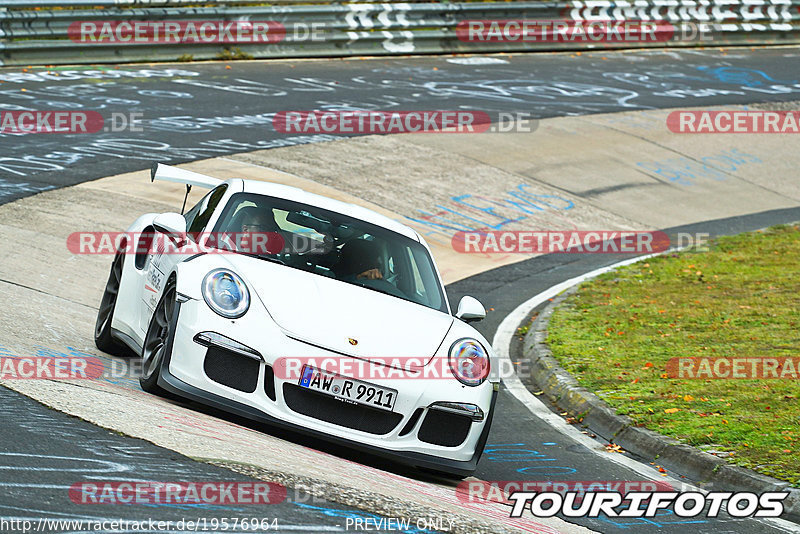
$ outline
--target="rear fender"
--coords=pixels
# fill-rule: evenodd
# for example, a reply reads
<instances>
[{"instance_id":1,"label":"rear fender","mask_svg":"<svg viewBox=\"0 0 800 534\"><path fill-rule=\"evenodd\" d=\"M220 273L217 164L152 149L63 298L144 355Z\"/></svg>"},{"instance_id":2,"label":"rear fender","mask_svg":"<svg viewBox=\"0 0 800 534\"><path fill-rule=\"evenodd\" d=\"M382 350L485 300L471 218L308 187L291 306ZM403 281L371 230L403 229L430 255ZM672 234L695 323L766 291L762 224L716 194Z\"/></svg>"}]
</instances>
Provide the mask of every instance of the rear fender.
<instances>
[{"instance_id":1,"label":"rear fender","mask_svg":"<svg viewBox=\"0 0 800 534\"><path fill-rule=\"evenodd\" d=\"M127 251L123 267L123 271L118 296L111 327L133 338L137 343L141 343L143 334L139 330L139 315L143 312L140 293L142 281L143 271L136 268L136 258L133 253L141 237L141 233L150 225L157 214L152 212L139 217L136 221L127 228Z\"/></svg>"}]
</instances>

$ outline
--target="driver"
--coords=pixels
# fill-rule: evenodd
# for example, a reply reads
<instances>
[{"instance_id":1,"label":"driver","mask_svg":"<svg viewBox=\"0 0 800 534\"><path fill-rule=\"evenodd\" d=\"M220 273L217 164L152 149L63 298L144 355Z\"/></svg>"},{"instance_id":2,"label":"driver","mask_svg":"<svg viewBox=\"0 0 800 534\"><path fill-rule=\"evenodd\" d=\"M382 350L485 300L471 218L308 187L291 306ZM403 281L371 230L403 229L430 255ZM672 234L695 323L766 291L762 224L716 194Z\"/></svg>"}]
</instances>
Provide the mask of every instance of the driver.
<instances>
[{"instance_id":1,"label":"driver","mask_svg":"<svg viewBox=\"0 0 800 534\"><path fill-rule=\"evenodd\" d=\"M241 231L245 233L272 232L277 230L277 225L273 219L267 215L267 210L260 210L256 208L245 208L241 224Z\"/></svg>"},{"instance_id":2,"label":"driver","mask_svg":"<svg viewBox=\"0 0 800 534\"><path fill-rule=\"evenodd\" d=\"M383 274L381 268L380 253L380 249L374 242L363 239L357 239L348 242L341 248L339 261L337 265L337 269L339 276L343 278L375 280L383 280Z\"/></svg>"},{"instance_id":3,"label":"driver","mask_svg":"<svg viewBox=\"0 0 800 534\"><path fill-rule=\"evenodd\" d=\"M261 209L254 207L247 207L241 210L241 233L245 235L253 235L266 236L266 253L273 254L283 251L285 242L282 234L269 209ZM264 243L260 240L258 246L264 247ZM255 242L251 244L255 246Z\"/></svg>"}]
</instances>

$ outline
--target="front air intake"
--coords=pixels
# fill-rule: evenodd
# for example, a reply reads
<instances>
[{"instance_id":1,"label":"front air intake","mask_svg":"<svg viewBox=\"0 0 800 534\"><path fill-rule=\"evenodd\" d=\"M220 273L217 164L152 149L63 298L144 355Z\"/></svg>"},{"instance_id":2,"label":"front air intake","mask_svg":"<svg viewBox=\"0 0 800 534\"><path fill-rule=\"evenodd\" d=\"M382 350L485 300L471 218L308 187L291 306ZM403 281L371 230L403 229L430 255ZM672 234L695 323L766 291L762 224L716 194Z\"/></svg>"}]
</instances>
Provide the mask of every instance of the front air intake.
<instances>
[{"instance_id":1,"label":"front air intake","mask_svg":"<svg viewBox=\"0 0 800 534\"><path fill-rule=\"evenodd\" d=\"M455 447L461 445L466 439L469 433L472 423L472 419L468 416L450 413L441 410L433 409L429 409L417 434L419 440L428 443L448 447Z\"/></svg>"},{"instance_id":2,"label":"front air intake","mask_svg":"<svg viewBox=\"0 0 800 534\"><path fill-rule=\"evenodd\" d=\"M254 359L243 356L234 352L228 351L215 346L210 346L206 353L203 369L207 377L213 381L239 391L247 393L255 393L257 386L260 362Z\"/></svg>"}]
</instances>

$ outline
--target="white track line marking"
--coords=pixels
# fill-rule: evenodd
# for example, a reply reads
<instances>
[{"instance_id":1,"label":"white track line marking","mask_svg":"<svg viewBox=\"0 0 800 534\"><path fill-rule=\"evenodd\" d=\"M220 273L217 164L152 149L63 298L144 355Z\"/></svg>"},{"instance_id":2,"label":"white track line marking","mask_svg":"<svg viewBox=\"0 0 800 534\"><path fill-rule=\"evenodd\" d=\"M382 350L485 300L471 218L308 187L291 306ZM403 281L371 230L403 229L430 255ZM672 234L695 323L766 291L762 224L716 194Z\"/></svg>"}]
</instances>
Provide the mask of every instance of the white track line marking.
<instances>
[{"instance_id":1,"label":"white track line marking","mask_svg":"<svg viewBox=\"0 0 800 534\"><path fill-rule=\"evenodd\" d=\"M584 446L596 455L630 469L649 480L670 482L673 487L706 493L706 491L671 477L655 477L652 468L623 454L607 453L600 443L577 429L551 410L527 389L518 376L515 374L503 379L503 383L510 393L526 407L534 415L550 424L552 428ZM492 342L493 348L498 358L504 361L502 365L514 368L509 352L510 343L517 328L533 309L569 288L582 282L618 268L651 258L662 254L658 253L641 256L623 261L591 271L558 284L534 296L521 304L505 317L498 327ZM760 518L759 520L770 523L774 527L785 532L800 533L800 525L782 519ZM663 253L675 252L671 249Z\"/></svg>"}]
</instances>

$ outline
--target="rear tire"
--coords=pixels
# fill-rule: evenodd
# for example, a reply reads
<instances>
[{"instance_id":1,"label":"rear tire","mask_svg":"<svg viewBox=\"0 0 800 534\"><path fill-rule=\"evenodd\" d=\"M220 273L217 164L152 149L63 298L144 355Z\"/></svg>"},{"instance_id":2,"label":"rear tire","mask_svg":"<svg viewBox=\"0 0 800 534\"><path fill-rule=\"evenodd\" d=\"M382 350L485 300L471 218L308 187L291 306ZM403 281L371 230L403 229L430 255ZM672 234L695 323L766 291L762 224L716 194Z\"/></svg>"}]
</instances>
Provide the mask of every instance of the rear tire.
<instances>
[{"instance_id":1,"label":"rear tire","mask_svg":"<svg viewBox=\"0 0 800 534\"><path fill-rule=\"evenodd\" d=\"M114 259L98 312L94 333L94 337L95 343L98 349L109 354L122 356L127 354L127 348L112 337L111 332L111 327L124 266L124 253L118 252Z\"/></svg>"},{"instance_id":2,"label":"rear tire","mask_svg":"<svg viewBox=\"0 0 800 534\"><path fill-rule=\"evenodd\" d=\"M168 348L168 344L171 332L173 318L176 311L176 290L174 282L168 282L163 295L156 307L150 322L143 345L142 354L142 374L139 379L140 385L145 392L161 396L169 396L168 392L158 385L158 380L164 361L164 356Z\"/></svg>"}]
</instances>

